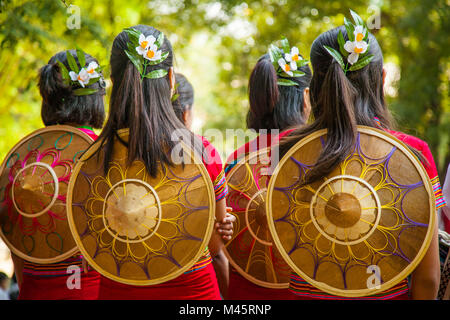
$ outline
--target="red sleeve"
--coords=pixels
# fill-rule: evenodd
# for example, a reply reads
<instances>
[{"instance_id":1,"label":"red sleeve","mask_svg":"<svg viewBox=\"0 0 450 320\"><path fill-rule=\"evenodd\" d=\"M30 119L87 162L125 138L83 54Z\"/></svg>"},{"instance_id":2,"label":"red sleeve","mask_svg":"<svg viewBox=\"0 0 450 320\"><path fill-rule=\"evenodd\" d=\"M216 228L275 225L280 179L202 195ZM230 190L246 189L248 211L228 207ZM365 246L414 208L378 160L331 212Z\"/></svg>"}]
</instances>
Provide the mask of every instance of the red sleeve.
<instances>
[{"instance_id":1,"label":"red sleeve","mask_svg":"<svg viewBox=\"0 0 450 320\"><path fill-rule=\"evenodd\" d=\"M228 191L227 185L222 162L220 155L213 145L204 137L200 137L202 140L204 151L202 157L203 162L207 170L213 184L215 193L216 202L220 201L227 195Z\"/></svg>"},{"instance_id":2,"label":"red sleeve","mask_svg":"<svg viewBox=\"0 0 450 320\"><path fill-rule=\"evenodd\" d=\"M282 139L283 137L291 135L289 134L295 130L295 128L293 129L286 130L280 133L278 137L277 135L277 139L278 141Z\"/></svg>"},{"instance_id":3,"label":"red sleeve","mask_svg":"<svg viewBox=\"0 0 450 320\"><path fill-rule=\"evenodd\" d=\"M437 176L437 171L433 157L430 149L427 143L415 137L405 135L404 142L411 146L420 152L426 160L425 164L422 160L422 163L424 166L427 172L430 179L432 179Z\"/></svg>"}]
</instances>

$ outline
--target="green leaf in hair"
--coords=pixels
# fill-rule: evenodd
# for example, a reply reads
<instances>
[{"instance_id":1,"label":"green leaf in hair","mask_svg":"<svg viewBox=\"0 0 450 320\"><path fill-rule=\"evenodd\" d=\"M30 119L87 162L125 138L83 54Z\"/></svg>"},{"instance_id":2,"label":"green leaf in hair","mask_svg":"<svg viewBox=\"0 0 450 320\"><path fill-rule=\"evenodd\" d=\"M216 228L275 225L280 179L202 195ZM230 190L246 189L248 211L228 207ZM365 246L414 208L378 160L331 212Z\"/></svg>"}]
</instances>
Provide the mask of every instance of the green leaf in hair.
<instances>
[{"instance_id":1,"label":"green leaf in hair","mask_svg":"<svg viewBox=\"0 0 450 320\"><path fill-rule=\"evenodd\" d=\"M280 78L277 80L277 84L283 86L296 86L299 84L291 80L282 78Z\"/></svg>"},{"instance_id":2,"label":"green leaf in hair","mask_svg":"<svg viewBox=\"0 0 450 320\"><path fill-rule=\"evenodd\" d=\"M78 59L79 62L81 67L84 67L86 64L85 54L77 45L76 47L76 51Z\"/></svg>"},{"instance_id":3,"label":"green leaf in hair","mask_svg":"<svg viewBox=\"0 0 450 320\"><path fill-rule=\"evenodd\" d=\"M303 59L299 60L297 62L297 67L299 68L309 64L309 60Z\"/></svg>"},{"instance_id":4,"label":"green leaf in hair","mask_svg":"<svg viewBox=\"0 0 450 320\"><path fill-rule=\"evenodd\" d=\"M149 72L145 76L146 78L153 79L161 78L167 75L168 73L168 71L166 70L160 69Z\"/></svg>"},{"instance_id":5,"label":"green leaf in hair","mask_svg":"<svg viewBox=\"0 0 450 320\"><path fill-rule=\"evenodd\" d=\"M163 32L160 32L159 36L158 37L155 42L155 45L158 47L156 48L160 48L162 45L164 41L164 36Z\"/></svg>"},{"instance_id":6,"label":"green leaf in hair","mask_svg":"<svg viewBox=\"0 0 450 320\"><path fill-rule=\"evenodd\" d=\"M138 70L141 75L143 72L143 66L141 61L138 57L127 50L125 50L125 53L130 60L133 64Z\"/></svg>"},{"instance_id":7,"label":"green leaf in hair","mask_svg":"<svg viewBox=\"0 0 450 320\"><path fill-rule=\"evenodd\" d=\"M356 25L360 25L365 26L365 24L361 17L360 17L357 13L350 9L350 12L354 20Z\"/></svg>"},{"instance_id":8,"label":"green leaf in hair","mask_svg":"<svg viewBox=\"0 0 450 320\"><path fill-rule=\"evenodd\" d=\"M342 56L346 57L350 54L344 49L345 41L344 37L341 31L339 29L338 38L339 50Z\"/></svg>"},{"instance_id":9,"label":"green leaf in hair","mask_svg":"<svg viewBox=\"0 0 450 320\"><path fill-rule=\"evenodd\" d=\"M284 37L282 37L281 41L280 39L281 48L284 52L285 54L290 52L290 48L288 39Z\"/></svg>"},{"instance_id":10,"label":"green leaf in hair","mask_svg":"<svg viewBox=\"0 0 450 320\"><path fill-rule=\"evenodd\" d=\"M97 82L98 82L99 78L99 77L95 78L91 78L88 83L87 86L89 86Z\"/></svg>"},{"instance_id":11,"label":"green leaf in hair","mask_svg":"<svg viewBox=\"0 0 450 320\"><path fill-rule=\"evenodd\" d=\"M361 69L368 65L372 60L374 57L374 55L367 55L351 66L348 70L351 71L356 71Z\"/></svg>"},{"instance_id":12,"label":"green leaf in hair","mask_svg":"<svg viewBox=\"0 0 450 320\"><path fill-rule=\"evenodd\" d=\"M95 93L99 90L96 89L88 88L81 88L73 90L73 94L77 96L81 96L88 95Z\"/></svg>"},{"instance_id":13,"label":"green leaf in hair","mask_svg":"<svg viewBox=\"0 0 450 320\"><path fill-rule=\"evenodd\" d=\"M304 76L305 74L304 72L297 70L293 71L291 72L293 72L293 76L296 77Z\"/></svg>"},{"instance_id":14,"label":"green leaf in hair","mask_svg":"<svg viewBox=\"0 0 450 320\"><path fill-rule=\"evenodd\" d=\"M177 100L179 96L178 92L177 94L174 94L171 99L171 102L173 102Z\"/></svg>"},{"instance_id":15,"label":"green leaf in hair","mask_svg":"<svg viewBox=\"0 0 450 320\"><path fill-rule=\"evenodd\" d=\"M58 64L60 69L61 75L64 80L70 80L69 72L66 67L61 61L57 60L57 64Z\"/></svg>"},{"instance_id":16,"label":"green leaf in hair","mask_svg":"<svg viewBox=\"0 0 450 320\"><path fill-rule=\"evenodd\" d=\"M137 46L139 42L140 31L137 30L133 28L125 28L124 31L128 34L130 41L133 45Z\"/></svg>"},{"instance_id":17,"label":"green leaf in hair","mask_svg":"<svg viewBox=\"0 0 450 320\"><path fill-rule=\"evenodd\" d=\"M346 18L344 16L344 25L346 29L347 33L347 35L350 41L355 41L354 31L355 29L354 25Z\"/></svg>"},{"instance_id":18,"label":"green leaf in hair","mask_svg":"<svg viewBox=\"0 0 450 320\"><path fill-rule=\"evenodd\" d=\"M278 60L283 57L283 53L282 53L281 49L272 44L269 47L269 54L271 58L272 62L278 63Z\"/></svg>"},{"instance_id":19,"label":"green leaf in hair","mask_svg":"<svg viewBox=\"0 0 450 320\"><path fill-rule=\"evenodd\" d=\"M345 65L342 57L338 51L337 51L333 48L324 45L324 47L333 58L337 61L344 71L345 71Z\"/></svg>"},{"instance_id":20,"label":"green leaf in hair","mask_svg":"<svg viewBox=\"0 0 450 320\"><path fill-rule=\"evenodd\" d=\"M79 73L79 69L80 70L76 61L72 54L71 55L70 51L66 51L67 61L69 66L72 72L73 70L75 73Z\"/></svg>"}]
</instances>

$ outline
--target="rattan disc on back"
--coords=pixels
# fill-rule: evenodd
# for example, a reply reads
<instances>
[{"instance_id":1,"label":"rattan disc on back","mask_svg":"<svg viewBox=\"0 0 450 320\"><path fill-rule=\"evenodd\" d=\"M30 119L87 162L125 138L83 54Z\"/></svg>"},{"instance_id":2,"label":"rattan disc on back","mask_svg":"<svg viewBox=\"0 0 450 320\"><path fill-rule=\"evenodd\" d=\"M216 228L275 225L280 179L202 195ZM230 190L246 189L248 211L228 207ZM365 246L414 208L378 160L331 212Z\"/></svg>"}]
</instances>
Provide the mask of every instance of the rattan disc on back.
<instances>
[{"instance_id":1,"label":"rattan disc on back","mask_svg":"<svg viewBox=\"0 0 450 320\"><path fill-rule=\"evenodd\" d=\"M312 285L326 292L336 295L350 297L374 295L390 288L408 276L422 259L430 244L435 224L435 201L431 183L422 164L406 145L388 133L377 129L359 126L355 150L327 176L311 184L302 184L304 177L317 160L326 137L326 130L318 131L301 140L282 158L271 179L268 189L267 209L270 229L279 250L292 269Z\"/></svg>"},{"instance_id":2,"label":"rattan disc on back","mask_svg":"<svg viewBox=\"0 0 450 320\"><path fill-rule=\"evenodd\" d=\"M134 161L131 166L127 165L127 148L116 139L111 162L105 176L103 162L105 149L99 141L92 146L80 160L69 183L68 202L68 212L70 227L80 250L91 265L103 275L118 282L134 285L154 285L173 279L189 269L204 253L212 233L215 211L214 188L205 167L189 148L183 147L184 167L180 165L161 168L155 178L150 176L141 161ZM128 141L128 129L117 132L123 141Z\"/></svg>"},{"instance_id":3,"label":"rattan disc on back","mask_svg":"<svg viewBox=\"0 0 450 320\"><path fill-rule=\"evenodd\" d=\"M2 164L0 171L0 235L12 252L21 258L36 263L47 264L61 261L76 253L77 249L68 224L66 214L66 194L69 181L74 164L82 153L92 144L93 140L88 135L74 127L62 125L55 125L34 131L16 144L8 154Z\"/></svg>"},{"instance_id":4,"label":"rattan disc on back","mask_svg":"<svg viewBox=\"0 0 450 320\"><path fill-rule=\"evenodd\" d=\"M291 270L273 243L267 221L266 210L266 197L270 163L270 149L266 148L249 154L239 161L229 172L226 177L229 190L227 197L227 206L232 208L237 220L234 226L233 238L227 243L224 251L231 265L246 279L260 286L276 289L288 288L289 284L289 277Z\"/></svg>"}]
</instances>

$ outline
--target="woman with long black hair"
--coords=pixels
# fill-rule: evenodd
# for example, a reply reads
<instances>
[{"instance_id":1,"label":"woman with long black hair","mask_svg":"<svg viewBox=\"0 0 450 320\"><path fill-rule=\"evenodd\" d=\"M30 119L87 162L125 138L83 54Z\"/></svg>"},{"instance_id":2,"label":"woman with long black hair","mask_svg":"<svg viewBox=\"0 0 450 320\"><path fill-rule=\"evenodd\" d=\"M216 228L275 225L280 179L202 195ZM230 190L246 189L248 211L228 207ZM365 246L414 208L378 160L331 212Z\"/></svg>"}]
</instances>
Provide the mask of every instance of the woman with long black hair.
<instances>
[{"instance_id":1,"label":"woman with long black hair","mask_svg":"<svg viewBox=\"0 0 450 320\"><path fill-rule=\"evenodd\" d=\"M393 120L385 102L383 88L386 72L383 66L383 54L375 37L370 33L365 34L363 28L354 29L355 42L351 41L346 28L342 26L323 33L316 38L311 48L310 55L313 71L313 76L310 84L312 111L315 120L309 126L301 126L280 141L280 156L284 155L295 144L303 138L320 129L327 129L327 138L323 145L323 149L317 161L306 176L305 184L317 181L331 172L352 152L356 141L357 125L361 125L385 130L407 144L421 160L438 195L440 188L435 165L428 145L420 139L394 130ZM436 228L430 247L421 261L412 274L410 283L405 279L388 290L375 296L363 297L361 299L409 299L435 299L439 282L439 266L437 232ZM338 299L342 298L318 290L295 274L291 274L290 290L302 299ZM364 63L357 64L359 55L365 53L367 57ZM345 43L344 49L349 53L336 58ZM442 207L442 200L437 196L436 208ZM350 69L351 64L357 66ZM343 39L339 39L342 33Z\"/></svg>"},{"instance_id":2,"label":"woman with long black hair","mask_svg":"<svg viewBox=\"0 0 450 320\"><path fill-rule=\"evenodd\" d=\"M129 130L127 159L129 163L140 160L144 164L149 176L154 177L162 167L174 165L170 154L181 138L184 142L199 141L194 144L194 149L199 146L203 155L202 142L193 133L186 129L184 123L177 118L172 105L171 99L175 91L175 76L173 68L173 51L169 41L164 35L157 47L154 43L155 39L159 39L162 32L148 25L138 25L128 29L140 33L139 45L136 49L139 54L145 55L144 66L131 57L130 50L136 50L130 43L130 35L126 30L119 33L114 40L110 57L112 88L108 120L98 140L105 146L104 167L107 171L114 151L114 144L117 138L117 131L125 128ZM211 263L211 257L219 253L223 245L220 235L214 235L208 245L209 249L191 269L172 280L157 285L147 286L130 286L102 277L99 299L221 299L214 269ZM224 197L227 191L220 158L215 157L203 158L205 166L214 185L216 202L216 217L220 222L226 213ZM208 150L215 150L212 146L208 144ZM154 39L151 44L149 39Z\"/></svg>"},{"instance_id":3,"label":"woman with long black hair","mask_svg":"<svg viewBox=\"0 0 450 320\"><path fill-rule=\"evenodd\" d=\"M94 140L98 137L92 128L101 129L105 118L104 99L106 84L100 71L98 62L94 57L79 50L58 51L39 71L39 88L42 99L41 116L44 126L67 125L75 127L86 134ZM18 299L57 300L65 299L84 300L97 300L100 278L100 274L87 265L79 252L78 252L71 257L62 261L48 264L43 264L24 260L13 254L16 277L20 288ZM84 270L80 275L80 288L71 290L67 285L68 279L72 274L67 272L69 267ZM73 71L75 62L81 70ZM73 57L70 64L68 55Z\"/></svg>"},{"instance_id":4,"label":"woman with long black hair","mask_svg":"<svg viewBox=\"0 0 450 320\"><path fill-rule=\"evenodd\" d=\"M255 140L245 144L237 149L228 157L225 169L227 173L239 159L246 154L256 151L260 148L270 146L272 137L271 130L278 131L279 135L274 134L279 139L295 127L305 125L311 112L309 83L312 75L308 65L301 66L298 71L305 74L301 76L289 77L289 81L294 81L295 85L279 85L278 80L283 77L283 73L277 72L268 53L259 58L251 73L248 85L249 102L250 106L246 118L247 128L259 132L267 132L267 134L259 135ZM300 54L299 59L303 59Z\"/></svg>"},{"instance_id":5,"label":"woman with long black hair","mask_svg":"<svg viewBox=\"0 0 450 320\"><path fill-rule=\"evenodd\" d=\"M247 116L247 128L254 130L259 134L255 139L238 148L228 157L225 169L227 177L239 161L249 154L257 152L277 143L279 139L286 135L296 127L306 124L310 114L309 85L312 74L307 62L300 54L297 47L289 48L286 44L284 52L272 46L270 50L275 50L279 53L278 61L272 59L271 54L265 54L259 58L250 75L248 86L249 102L250 106ZM284 300L293 298L292 294L286 289L280 288L269 288L252 282L239 273L234 266L230 266L229 279L228 299ZM227 248L230 252L234 250L240 251L243 246L239 239L235 239L233 245ZM272 253L272 258L267 257L274 266L278 264ZM239 193L239 190L235 190L229 185L231 197L233 192ZM245 233L236 236L247 238L246 230L241 230ZM237 207L230 201L228 205L239 211ZM242 252L236 255L250 255ZM286 265L286 273L289 269ZM263 268L271 269L267 266Z\"/></svg>"}]
</instances>

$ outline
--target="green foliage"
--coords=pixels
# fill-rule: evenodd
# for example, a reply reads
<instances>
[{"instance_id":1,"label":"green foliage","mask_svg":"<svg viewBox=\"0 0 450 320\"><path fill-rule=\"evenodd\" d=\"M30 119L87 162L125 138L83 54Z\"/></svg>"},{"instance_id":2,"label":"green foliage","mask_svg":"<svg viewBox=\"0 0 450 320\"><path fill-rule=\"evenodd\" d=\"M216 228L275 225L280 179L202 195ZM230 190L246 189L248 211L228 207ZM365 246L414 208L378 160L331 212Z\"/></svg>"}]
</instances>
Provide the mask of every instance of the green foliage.
<instances>
[{"instance_id":1,"label":"green foliage","mask_svg":"<svg viewBox=\"0 0 450 320\"><path fill-rule=\"evenodd\" d=\"M94 93L98 91L96 89L86 88L79 88L74 90L73 89L73 94L76 95L80 96L93 94Z\"/></svg>"},{"instance_id":2,"label":"green foliage","mask_svg":"<svg viewBox=\"0 0 450 320\"><path fill-rule=\"evenodd\" d=\"M71 71L74 71L75 73L79 73L80 70L76 61L72 54L71 55L70 51L66 51L67 61L69 65Z\"/></svg>"},{"instance_id":3,"label":"green foliage","mask_svg":"<svg viewBox=\"0 0 450 320\"><path fill-rule=\"evenodd\" d=\"M86 64L85 53L78 47L76 47L76 51L78 59L79 59L80 65L82 68L86 66Z\"/></svg>"},{"instance_id":4,"label":"green foliage","mask_svg":"<svg viewBox=\"0 0 450 320\"><path fill-rule=\"evenodd\" d=\"M58 59L57 62L60 68L61 75L64 81L64 84L68 85L70 82L70 77L69 72L65 65L61 62Z\"/></svg>"},{"instance_id":5,"label":"green foliage","mask_svg":"<svg viewBox=\"0 0 450 320\"><path fill-rule=\"evenodd\" d=\"M338 51L337 51L333 48L328 46L324 46L324 47L327 51L339 64L344 71L346 69L344 61L342 57Z\"/></svg>"},{"instance_id":6,"label":"green foliage","mask_svg":"<svg viewBox=\"0 0 450 320\"><path fill-rule=\"evenodd\" d=\"M344 47L345 43L345 40L343 35L341 31L339 31L338 36L339 51L343 57L348 57L349 54L350 53L346 51Z\"/></svg>"},{"instance_id":7,"label":"green foliage","mask_svg":"<svg viewBox=\"0 0 450 320\"><path fill-rule=\"evenodd\" d=\"M76 44L98 59L101 65L108 65L109 51L114 37L125 28L141 23L152 25L164 32L174 48L177 72L183 72L195 87L195 130L245 128L245 120L248 107L247 83L252 69L259 57L267 53L269 45L284 36L297 45L304 59L309 59L309 48L316 37L324 31L343 24L344 17L348 17L350 8L359 14L364 23L373 13L368 5L381 2L381 28L369 30L375 34L383 52L386 65L395 65L399 75L388 86L387 101L398 122L398 129L424 139L430 146L441 174L450 160L450 113L448 76L450 68L448 37L450 14L447 0L323 1L311 0L294 1L282 0L249 0L245 2L234 0L208 1L204 0L157 0L149 1L89 0L64 1L80 7L81 29L68 29L67 20L71 15L62 1L49 0L31 1L2 0L0 5L0 159L22 137L33 130L43 126L40 117L40 98L37 83L37 72L56 52L74 48ZM104 69L105 78L109 78L109 66Z\"/></svg>"},{"instance_id":8,"label":"green foliage","mask_svg":"<svg viewBox=\"0 0 450 320\"><path fill-rule=\"evenodd\" d=\"M145 75L146 78L152 79L161 78L167 75L168 71L166 70L158 69L160 70L155 70L150 72Z\"/></svg>"},{"instance_id":9,"label":"green foliage","mask_svg":"<svg viewBox=\"0 0 450 320\"><path fill-rule=\"evenodd\" d=\"M363 68L369 64L370 62L374 57L373 55L367 55L361 58L353 65L347 70L351 71L355 71Z\"/></svg>"}]
</instances>

